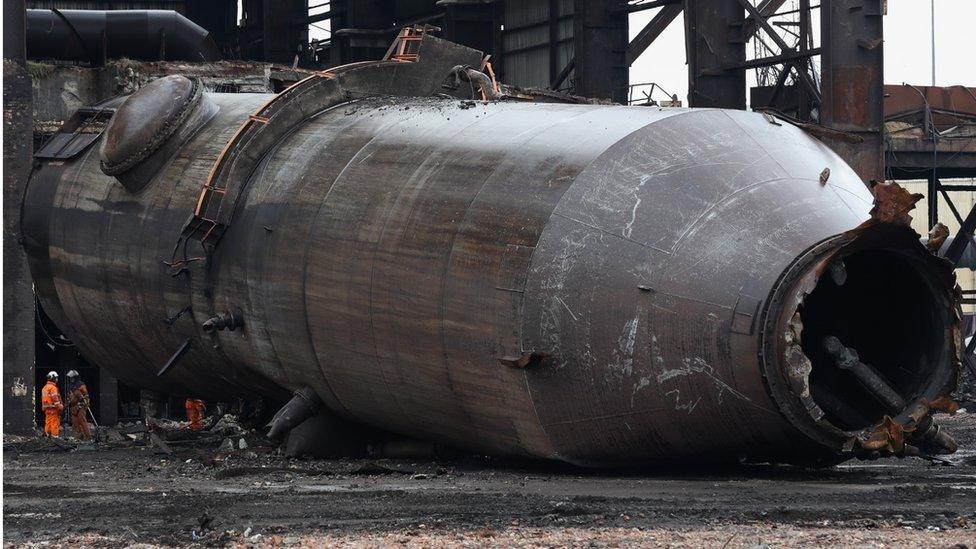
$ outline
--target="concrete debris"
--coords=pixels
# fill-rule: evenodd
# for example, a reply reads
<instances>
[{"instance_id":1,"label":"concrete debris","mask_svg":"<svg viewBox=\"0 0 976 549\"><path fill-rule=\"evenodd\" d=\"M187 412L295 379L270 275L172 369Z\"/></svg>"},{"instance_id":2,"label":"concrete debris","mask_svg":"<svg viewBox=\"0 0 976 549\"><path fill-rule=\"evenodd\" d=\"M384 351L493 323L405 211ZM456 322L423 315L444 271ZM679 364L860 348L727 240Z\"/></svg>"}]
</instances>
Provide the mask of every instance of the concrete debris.
<instances>
[{"instance_id":1,"label":"concrete debris","mask_svg":"<svg viewBox=\"0 0 976 549\"><path fill-rule=\"evenodd\" d=\"M233 452L235 448L234 449L234 444L232 438L225 438L218 448L218 452L224 453Z\"/></svg>"},{"instance_id":2,"label":"concrete debris","mask_svg":"<svg viewBox=\"0 0 976 549\"><path fill-rule=\"evenodd\" d=\"M154 428L165 431L185 429L188 428L188 423L186 422L160 418L153 418L153 424Z\"/></svg>"},{"instance_id":3,"label":"concrete debris","mask_svg":"<svg viewBox=\"0 0 976 549\"><path fill-rule=\"evenodd\" d=\"M14 444L26 442L34 439L34 437L26 436L11 434L3 433L3 442L5 445L10 444Z\"/></svg>"},{"instance_id":4,"label":"concrete debris","mask_svg":"<svg viewBox=\"0 0 976 549\"><path fill-rule=\"evenodd\" d=\"M141 422L134 422L130 423L123 423L119 425L118 430L121 434L125 434L144 433L147 429L145 424Z\"/></svg>"},{"instance_id":5,"label":"concrete debris","mask_svg":"<svg viewBox=\"0 0 976 549\"><path fill-rule=\"evenodd\" d=\"M125 443L129 441L129 438L120 433L118 429L110 428L106 428L102 437L104 441L111 444L116 443Z\"/></svg>"},{"instance_id":6,"label":"concrete debris","mask_svg":"<svg viewBox=\"0 0 976 549\"><path fill-rule=\"evenodd\" d=\"M225 414L216 422L210 430L214 433L229 437L233 437L243 435L248 432L240 426L235 416L229 414Z\"/></svg>"},{"instance_id":7,"label":"concrete debris","mask_svg":"<svg viewBox=\"0 0 976 549\"><path fill-rule=\"evenodd\" d=\"M151 432L149 435L150 444L153 449L155 453L168 455L173 453L169 445L155 432Z\"/></svg>"}]
</instances>

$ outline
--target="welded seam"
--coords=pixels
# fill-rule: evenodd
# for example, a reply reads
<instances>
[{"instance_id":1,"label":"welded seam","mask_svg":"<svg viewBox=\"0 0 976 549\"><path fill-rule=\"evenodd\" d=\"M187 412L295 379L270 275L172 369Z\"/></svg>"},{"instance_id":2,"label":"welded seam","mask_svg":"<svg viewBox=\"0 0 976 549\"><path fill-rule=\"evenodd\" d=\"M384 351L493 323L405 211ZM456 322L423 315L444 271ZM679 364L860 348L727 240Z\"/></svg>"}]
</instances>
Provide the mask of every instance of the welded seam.
<instances>
[{"instance_id":1,"label":"welded seam","mask_svg":"<svg viewBox=\"0 0 976 549\"><path fill-rule=\"evenodd\" d=\"M347 101L330 106L307 117L302 121L297 123L264 153L249 177L251 181L246 182L247 194L245 204L250 200L251 182L263 181L265 177L257 172L266 172L269 164L280 150L283 143L303 130L313 121L327 112L348 105L353 102ZM304 251L301 293L305 322L305 330L309 352L312 356L324 384L335 403L347 413L346 407L342 404L318 362L317 355L314 348L307 318L307 308L305 304L305 293L304 270L307 259L308 245L313 223L305 224L307 230L303 240L306 244ZM271 348L273 357L286 380L295 385L305 385L306 380L293 379L291 373L282 362L277 343L277 338L272 335L271 323L268 317L269 306L260 309L267 341ZM267 295L273 285L267 279L270 274L270 268L261 268L259 279L262 283L258 291L259 302L268 303L275 300ZM264 196L272 195L272 190L276 188L276 180L264 189ZM278 192L283 195L293 188L282 186ZM244 268L246 282L250 269ZM246 285L250 300L250 283ZM294 375L301 378L300 371L295 371ZM270 247L260 246L260 250L266 250ZM255 257L250 252L247 257ZM227 227L228 233L232 227ZM276 264L272 261L267 264Z\"/></svg>"},{"instance_id":2,"label":"welded seam","mask_svg":"<svg viewBox=\"0 0 976 549\"><path fill-rule=\"evenodd\" d=\"M784 181L803 181L803 178L783 177L766 180L754 183L741 188L727 195L702 212L687 228L677 240L673 243L673 252L677 251L685 240L696 232L701 228L702 220L707 218L711 213L725 207L738 196L761 186ZM662 276L667 272L672 278L684 271L672 272L668 272L668 266L670 259L674 257L672 253L662 266ZM732 385L739 387L735 374L735 368L730 368L729 373ZM769 410L755 403L750 401L750 404L762 410L769 411ZM805 181L814 181L808 179Z\"/></svg>"},{"instance_id":3,"label":"welded seam","mask_svg":"<svg viewBox=\"0 0 976 549\"><path fill-rule=\"evenodd\" d=\"M726 116L732 123L742 131L742 135L747 136L753 143L757 147L765 153L767 157L773 161L783 172L788 174L789 170L777 158L773 156L763 143L756 139L746 126L745 127L725 110L721 110L722 114ZM807 134L801 130L796 129L806 136ZM782 126L779 131L782 131Z\"/></svg>"},{"instance_id":4,"label":"welded seam","mask_svg":"<svg viewBox=\"0 0 976 549\"><path fill-rule=\"evenodd\" d=\"M345 410L349 417L356 418L349 408L344 404L328 382L328 376L319 359L314 337L311 332L309 315L307 286L309 257L314 230L310 229L309 233L310 237L306 239L301 284L304 323L316 365L336 398L336 402ZM400 121L395 121L380 127L372 138L360 147L359 151L348 160L336 176L330 188L322 198L310 226L317 227L323 209L342 178L361 154L389 128L404 122L414 117L410 116ZM373 328L372 309L372 280L370 280L370 294L369 313L371 333L373 340L373 350L380 376L382 378L388 394L392 396L402 414L405 415L399 403L386 378L379 360Z\"/></svg>"},{"instance_id":5,"label":"welded seam","mask_svg":"<svg viewBox=\"0 0 976 549\"><path fill-rule=\"evenodd\" d=\"M554 126L590 113L592 109L581 109L580 113L556 121L542 127L538 126L523 131L511 137L528 136L521 143L527 144L540 135L546 133ZM495 174L498 167L511 157L506 155L485 178L478 190L466 206L464 215L457 225L460 230L466 226L470 218L472 206L477 202L483 192L490 182L497 184L491 180L491 176ZM448 269L453 262L457 240L458 230L453 234L448 259L446 265ZM510 416L508 420L516 439L522 444L520 430ZM516 328L519 332L517 344L522 351L521 328L521 318L515 318ZM505 387L505 380L500 378L497 369L492 378L500 387ZM446 335L441 325L442 347L445 351L445 361L447 361L446 350ZM446 293L443 289L446 279L442 279L441 311L443 310ZM518 298L519 302L519 311L521 311L524 303L524 294L520 294ZM506 401L508 401L509 392L505 390ZM528 259L528 265L531 266L531 254ZM539 417L532 401L533 411ZM505 245L512 245L523 246L506 242ZM449 380L451 377L450 368L448 368ZM525 246L533 248L533 254L536 246ZM523 371L523 379L526 373ZM531 401L531 393L528 393ZM451 383L453 388L453 379Z\"/></svg>"},{"instance_id":6,"label":"welded seam","mask_svg":"<svg viewBox=\"0 0 976 549\"><path fill-rule=\"evenodd\" d=\"M662 253L666 254L670 254L671 252L655 246L637 241L620 234L566 215L555 210L555 207L554 210L551 214L551 216L556 216L579 224L593 229L602 233L636 245Z\"/></svg>"},{"instance_id":7,"label":"welded seam","mask_svg":"<svg viewBox=\"0 0 976 549\"><path fill-rule=\"evenodd\" d=\"M538 245L543 239L552 217L556 216L585 225L603 233L611 234L626 241L634 243L649 249L657 249L652 246L631 240L621 234L612 233L606 229L580 221L559 212L560 207L566 199L566 194L575 186L579 184L578 178L612 149L620 143L630 139L635 135L658 123L674 118L688 115L699 111L688 110L680 112L669 113L665 116L653 119L630 132L622 136L596 155L590 162L581 167L576 176L553 206L550 215L546 218L536 244L531 255L528 259L528 269L526 275L527 286L535 262ZM532 390L532 385L528 376L528 371L523 370L522 375L523 383L538 424L552 451L552 458L562 459L562 453L555 443L551 432L547 427L559 424L555 423L548 424L543 422L536 403L536 396ZM519 338L523 337L525 320L524 315L518 319ZM525 295L523 295L520 313L524 310ZM520 346L525 342L520 341Z\"/></svg>"},{"instance_id":8,"label":"welded seam","mask_svg":"<svg viewBox=\"0 0 976 549\"><path fill-rule=\"evenodd\" d=\"M211 268L202 272L202 284L212 292L207 296L205 290L202 296L210 310L204 311L194 310L191 316L195 325L199 314L208 315L216 312L217 298L222 296L218 292L221 270L220 249L212 251L210 255ZM292 127L276 142L252 156L247 151L252 142L239 143L238 155L246 155L253 160L253 166L244 179L236 200L249 197L250 191L247 187L254 178L256 171L262 168L269 152L275 150L279 143L293 133L298 128ZM241 383L241 376L237 373L239 364L224 351L224 346L220 344L214 347L216 356L226 365L232 377L228 379L222 376L221 381L229 381L239 389L248 391L247 383ZM272 380L260 371L263 355L254 350L254 355L257 360L256 369L248 373L264 380ZM246 260L240 267L244 277L244 285L247 303L251 303L251 295L248 289L248 268ZM222 153L226 150L226 143L237 135L239 129L222 141L225 145L209 162L214 163L219 161ZM207 337L197 329L194 335L203 345L207 344ZM192 283L188 285L192 307L194 295ZM219 342L222 336L218 331L211 336ZM225 229L229 233L233 228L229 224ZM235 201L235 209L239 202ZM249 311L254 311L253 306Z\"/></svg>"},{"instance_id":9,"label":"welded seam","mask_svg":"<svg viewBox=\"0 0 976 549\"><path fill-rule=\"evenodd\" d=\"M585 418L557 421L542 424L543 428L565 425L574 425L584 423L590 423L598 421L651 413L661 416L668 413L668 409L661 407L649 408L596 416L590 416Z\"/></svg>"},{"instance_id":10,"label":"welded seam","mask_svg":"<svg viewBox=\"0 0 976 549\"><path fill-rule=\"evenodd\" d=\"M419 174L429 160L432 154L437 151L436 145L432 144L418 157L423 159L401 186L388 209L374 248L370 268L369 294L370 298L370 324L374 339L376 339L372 308L373 300L373 282L375 274L376 257L396 207L400 202L409 185L409 181ZM443 323L445 281L453 253L449 253L441 268L441 298L438 304L438 331L440 336L442 348L442 357L451 394L457 396L456 386L449 367L444 334ZM455 398L454 402L466 416L470 427L477 429L467 406L464 398ZM460 134L465 130L479 123L481 119L477 117L467 125L461 127L453 135ZM402 368L398 356L395 359L395 369L400 373ZM392 393L402 413L404 412L396 393ZM423 184L417 188L425 190L428 178L424 178ZM457 232L452 236L451 251ZM393 353L398 354L399 345ZM398 126L410 118L408 118L397 124ZM382 366L378 363L382 375ZM415 211L411 207L410 214Z\"/></svg>"},{"instance_id":11,"label":"welded seam","mask_svg":"<svg viewBox=\"0 0 976 549\"><path fill-rule=\"evenodd\" d=\"M112 245L114 235L118 233L118 228L113 229L114 222L119 214L115 212L109 212L99 228L95 245L95 257L100 257L104 264L99 277L104 285L99 291L109 298L107 311L114 319L114 325L120 328L115 332L122 336L123 341L127 344L128 354L136 360L141 359L141 364L152 364L152 360L142 345L139 345L137 340L132 334L133 323L127 320L123 322L123 317L119 315L118 302L112 295L118 290L110 283L112 270L118 269L117 265L124 265L125 275L131 279L134 275L133 262L137 267L142 261L142 253L146 250L140 245L136 251L134 261L116 262L111 257L115 255ZM99 201L102 205L112 202L110 198L115 184L114 178L109 178L104 187L104 194ZM127 299L138 301L133 284L123 285L124 290L118 289ZM100 318L97 325L105 326L105 318ZM146 220L141 220L140 225L144 224ZM107 251L112 256L105 256ZM127 241L125 246L131 245Z\"/></svg>"}]
</instances>

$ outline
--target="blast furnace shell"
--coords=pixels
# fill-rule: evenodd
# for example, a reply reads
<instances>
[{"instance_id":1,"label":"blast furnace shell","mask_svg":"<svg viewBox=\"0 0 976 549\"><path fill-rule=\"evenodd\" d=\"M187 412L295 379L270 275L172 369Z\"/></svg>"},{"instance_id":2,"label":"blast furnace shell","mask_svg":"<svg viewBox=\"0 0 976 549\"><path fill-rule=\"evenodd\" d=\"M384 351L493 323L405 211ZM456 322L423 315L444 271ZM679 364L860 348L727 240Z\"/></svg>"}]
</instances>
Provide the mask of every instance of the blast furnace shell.
<instances>
[{"instance_id":1,"label":"blast furnace shell","mask_svg":"<svg viewBox=\"0 0 976 549\"><path fill-rule=\"evenodd\" d=\"M750 112L517 102L468 102L445 98L355 97L301 117L301 121L265 150L240 150L256 164L232 204L234 218L214 247L186 239L172 251L217 160L240 127L270 96L207 93L207 103L218 109L143 189L133 193L100 169L97 146L68 161L44 163L32 181L24 206L26 243L43 308L88 358L132 385L218 400L254 393L281 401L300 387L311 387L329 412L413 437L489 454L548 458L599 466L765 459L809 461L840 454L844 438L824 427L832 412L802 418L804 384L820 380L807 369L799 386L789 386L786 337L803 295L809 294L828 262L864 251L854 229L869 220L873 196L852 170L825 146L794 126ZM902 352L917 348L904 397L935 399L949 385L953 347L947 335L954 311L944 287L920 281L904 290L922 294L916 305L935 319L916 343L908 333ZM917 274L933 269L920 244L893 228L891 238L869 244L894 269ZM884 304L889 297L868 292L858 307L881 307L886 327L915 313ZM236 330L203 330L205 321L231 311L242 325ZM868 318L825 296L823 304L841 318ZM186 340L191 348L163 377L155 374ZM862 327L838 321L838 335L868 341ZM849 434L881 420L873 408L860 411L871 424L845 426ZM870 267L849 267L850 279L877 275Z\"/></svg>"}]
</instances>

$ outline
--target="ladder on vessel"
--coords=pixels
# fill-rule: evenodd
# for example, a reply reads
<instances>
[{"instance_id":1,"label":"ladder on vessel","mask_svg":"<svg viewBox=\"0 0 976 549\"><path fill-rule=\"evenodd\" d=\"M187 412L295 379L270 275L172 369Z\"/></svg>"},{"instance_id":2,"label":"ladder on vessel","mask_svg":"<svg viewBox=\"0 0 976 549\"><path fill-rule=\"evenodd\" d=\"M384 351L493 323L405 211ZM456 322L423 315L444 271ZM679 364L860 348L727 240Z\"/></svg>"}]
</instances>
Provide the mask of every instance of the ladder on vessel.
<instances>
[{"instance_id":1,"label":"ladder on vessel","mask_svg":"<svg viewBox=\"0 0 976 549\"><path fill-rule=\"evenodd\" d=\"M414 25L403 27L384 57L384 60L392 60L406 62L416 62L419 58L420 45L423 39L428 32L438 32L440 28L432 25L424 24L422 25Z\"/></svg>"}]
</instances>

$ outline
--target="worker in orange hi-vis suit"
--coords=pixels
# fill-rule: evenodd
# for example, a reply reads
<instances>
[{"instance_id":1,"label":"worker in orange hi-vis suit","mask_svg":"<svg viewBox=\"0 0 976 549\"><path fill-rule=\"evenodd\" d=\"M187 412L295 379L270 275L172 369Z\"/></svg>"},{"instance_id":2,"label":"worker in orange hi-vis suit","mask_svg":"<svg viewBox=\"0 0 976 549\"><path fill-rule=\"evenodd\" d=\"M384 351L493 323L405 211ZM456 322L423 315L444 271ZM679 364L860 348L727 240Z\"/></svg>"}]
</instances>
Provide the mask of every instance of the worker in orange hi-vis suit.
<instances>
[{"instance_id":1,"label":"worker in orange hi-vis suit","mask_svg":"<svg viewBox=\"0 0 976 549\"><path fill-rule=\"evenodd\" d=\"M66 390L67 394L68 407L73 428L79 440L87 440L91 439L91 433L87 418L89 411L90 402L89 395L86 384L80 380L78 372L74 370L70 370L67 374L68 385Z\"/></svg>"},{"instance_id":2,"label":"worker in orange hi-vis suit","mask_svg":"<svg viewBox=\"0 0 976 549\"><path fill-rule=\"evenodd\" d=\"M191 430L196 431L200 430L203 426L202 422L205 410L205 405L204 401L199 399L187 398L185 402L185 407Z\"/></svg>"},{"instance_id":3,"label":"worker in orange hi-vis suit","mask_svg":"<svg viewBox=\"0 0 976 549\"><path fill-rule=\"evenodd\" d=\"M58 376L56 372L52 371L47 374L47 382L42 390L42 406L45 416L45 422L44 431L47 436L58 437L60 433L61 418L61 414L64 408L62 403L57 384Z\"/></svg>"}]
</instances>

